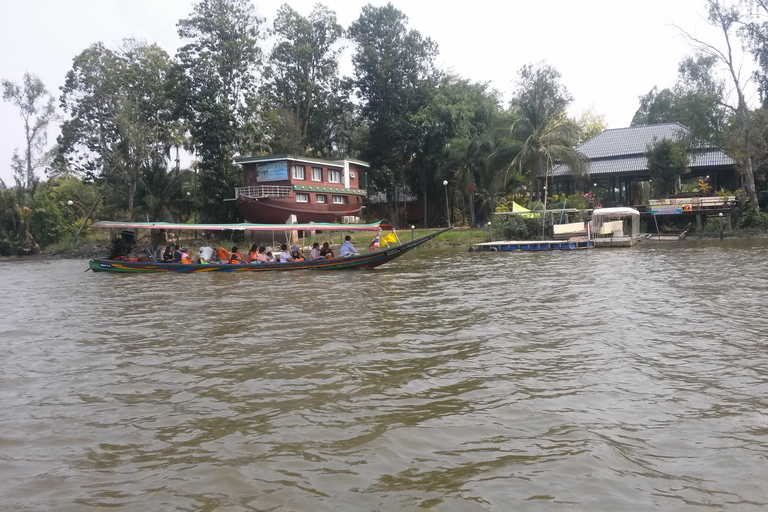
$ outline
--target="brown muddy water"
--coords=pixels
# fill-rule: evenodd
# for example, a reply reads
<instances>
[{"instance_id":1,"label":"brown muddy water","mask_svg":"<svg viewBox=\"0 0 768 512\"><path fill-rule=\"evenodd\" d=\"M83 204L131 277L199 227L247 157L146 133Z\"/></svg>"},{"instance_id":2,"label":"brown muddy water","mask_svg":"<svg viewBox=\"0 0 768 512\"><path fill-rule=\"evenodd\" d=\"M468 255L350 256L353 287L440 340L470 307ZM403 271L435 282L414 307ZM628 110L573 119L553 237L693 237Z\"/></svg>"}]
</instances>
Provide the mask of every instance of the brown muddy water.
<instances>
[{"instance_id":1,"label":"brown muddy water","mask_svg":"<svg viewBox=\"0 0 768 512\"><path fill-rule=\"evenodd\" d=\"M0 261L0 510L185 510L368 511L391 510L478 511L539 510L764 510L768 509L768 240L726 240L574 252L486 254L424 248L374 271L242 274L120 275L86 273L84 260Z\"/></svg>"}]
</instances>

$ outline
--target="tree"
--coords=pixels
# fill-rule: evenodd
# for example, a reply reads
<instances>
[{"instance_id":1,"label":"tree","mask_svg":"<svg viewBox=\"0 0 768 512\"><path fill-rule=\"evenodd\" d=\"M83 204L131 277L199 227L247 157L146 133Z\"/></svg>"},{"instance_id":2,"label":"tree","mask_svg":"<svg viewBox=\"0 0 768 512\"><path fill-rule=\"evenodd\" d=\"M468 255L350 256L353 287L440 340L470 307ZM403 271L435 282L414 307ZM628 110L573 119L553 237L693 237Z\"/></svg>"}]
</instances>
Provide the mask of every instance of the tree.
<instances>
[{"instance_id":1,"label":"tree","mask_svg":"<svg viewBox=\"0 0 768 512\"><path fill-rule=\"evenodd\" d=\"M580 129L577 124L565 118L564 113L572 98L560 81L560 73L550 65L542 63L537 66L525 65L519 72L519 82L511 105L517 117L508 129L510 138L516 142L511 145L500 148L492 156L492 161L504 164L505 174L527 174L530 180L529 203L533 201L534 191L541 182L543 186L543 203L546 210L548 188L547 183L556 162L561 162L569 166L575 175L585 174L588 170L587 157L572 147L579 138Z\"/></svg>"},{"instance_id":2,"label":"tree","mask_svg":"<svg viewBox=\"0 0 768 512\"><path fill-rule=\"evenodd\" d=\"M608 128L605 116L606 115L595 112L593 108L589 108L582 111L580 115L572 121L580 128L580 134L577 143L579 145L599 134L603 131Z\"/></svg>"},{"instance_id":3,"label":"tree","mask_svg":"<svg viewBox=\"0 0 768 512\"><path fill-rule=\"evenodd\" d=\"M671 89L666 88L659 91L655 85L647 94L639 97L640 105L633 117L630 126L636 126L676 122L681 122L679 118L679 112L673 107L675 100L674 94Z\"/></svg>"},{"instance_id":4,"label":"tree","mask_svg":"<svg viewBox=\"0 0 768 512\"><path fill-rule=\"evenodd\" d=\"M688 154L684 142L666 139L655 141L648 149L645 155L648 160L648 167L654 190L657 194L667 196L674 195L679 178L683 174L690 172Z\"/></svg>"},{"instance_id":5,"label":"tree","mask_svg":"<svg viewBox=\"0 0 768 512\"><path fill-rule=\"evenodd\" d=\"M115 214L117 210L127 209L130 217L134 206L133 201L142 171L152 160L168 155L176 141L174 117L174 104L168 90L171 63L168 54L158 47L127 38L118 51L107 50L101 43L93 45L76 57L62 89L62 108L71 115L62 126L62 133L59 138L60 154L57 168L70 167L80 171L90 180L98 180L107 184L101 188Z\"/></svg>"},{"instance_id":6,"label":"tree","mask_svg":"<svg viewBox=\"0 0 768 512\"><path fill-rule=\"evenodd\" d=\"M269 64L264 72L267 83L265 90L287 125L294 125L299 141L299 154L311 153L320 156L330 156L334 151L334 126L339 126L335 121L338 117L338 101L340 84L338 62L342 47L340 43L344 31L337 21L335 13L321 4L317 4L308 18L300 15L285 3L278 11L274 23L274 32L280 39L271 52Z\"/></svg>"},{"instance_id":7,"label":"tree","mask_svg":"<svg viewBox=\"0 0 768 512\"><path fill-rule=\"evenodd\" d=\"M67 73L60 100L61 109L70 117L63 122L58 140L59 152L57 159L65 165L84 175L90 180L104 176L114 167L109 157L119 141L115 123L118 107L117 101L120 86L119 71L119 56L101 43L95 43L74 58L72 69Z\"/></svg>"},{"instance_id":8,"label":"tree","mask_svg":"<svg viewBox=\"0 0 768 512\"><path fill-rule=\"evenodd\" d=\"M406 29L407 17L390 4L379 8L369 4L364 7L360 16L349 28L349 35L356 45L353 57L354 75L351 84L361 102L360 110L368 125L370 142L363 155L371 163L370 182L374 189L385 190L404 184L406 175L420 142L412 118L427 101L434 88L435 77L433 63L437 50L436 44L416 31Z\"/></svg>"},{"instance_id":9,"label":"tree","mask_svg":"<svg viewBox=\"0 0 768 512\"><path fill-rule=\"evenodd\" d=\"M723 136L728 116L723 104L723 83L715 76L717 60L713 57L699 53L687 57L680 62L678 69L678 81L673 89L664 89L660 91L655 87L646 95L640 97L640 107L633 117L631 126L678 122L690 129L689 146L694 147L705 141L719 146L724 144Z\"/></svg>"},{"instance_id":10,"label":"tree","mask_svg":"<svg viewBox=\"0 0 768 512\"><path fill-rule=\"evenodd\" d=\"M412 119L419 132L416 138L421 143L414 156L408 183L414 193L420 191L423 197L423 221L428 224L429 197L441 197L443 190L442 180L448 179L455 198L463 199L467 186L486 186L486 179L481 179L484 169L484 160L490 145L480 137L494 124L500 111L498 92L489 89L487 83L474 83L456 76L443 76L433 95ZM431 210L441 215L446 211L442 206Z\"/></svg>"},{"instance_id":11,"label":"tree","mask_svg":"<svg viewBox=\"0 0 768 512\"><path fill-rule=\"evenodd\" d=\"M742 27L741 32L747 44L747 48L750 52L759 68L753 72L753 77L758 85L758 89L762 100L764 104L768 98L768 19L768 0L748 0L747 3L751 8L752 16L746 21Z\"/></svg>"},{"instance_id":12,"label":"tree","mask_svg":"<svg viewBox=\"0 0 768 512\"><path fill-rule=\"evenodd\" d=\"M189 180L190 171L181 172L176 170L168 172L167 163L162 159L157 159L148 166L144 167L137 191L137 205L136 212L139 217L149 221L174 222L179 220L188 201L184 194L184 186Z\"/></svg>"},{"instance_id":13,"label":"tree","mask_svg":"<svg viewBox=\"0 0 768 512\"><path fill-rule=\"evenodd\" d=\"M180 38L191 41L180 48L177 54L178 66L176 70L178 85L175 91L181 114L188 120L195 152L201 157L200 170L200 189L204 192L199 195L198 205L202 210L202 218L204 222L233 221L238 217L232 202L225 203L224 199L233 197L235 187L242 183L242 173L233 160L236 154L242 129L248 116L246 101L256 95L256 75L261 63L262 53L258 43L260 38L259 25L264 21L255 14L252 4L246 0L202 0L196 4L190 17L179 21L178 30Z\"/></svg>"},{"instance_id":14,"label":"tree","mask_svg":"<svg viewBox=\"0 0 768 512\"><path fill-rule=\"evenodd\" d=\"M17 107L24 123L25 137L25 146L23 156L19 155L18 150L13 151L12 164L16 182L18 187L32 193L35 185L38 180L36 172L44 168L51 162L52 156L51 152L46 150L47 140L47 131L51 121L55 119L55 110L52 97L46 89L43 83L37 76L25 72L22 86L5 79L2 80L3 94L3 100L8 101Z\"/></svg>"},{"instance_id":15,"label":"tree","mask_svg":"<svg viewBox=\"0 0 768 512\"><path fill-rule=\"evenodd\" d=\"M754 167L756 155L752 146L751 125L752 112L747 104L745 91L747 80L740 75L741 68L740 63L734 53L733 46L735 37L744 20L744 15L741 5L728 5L717 0L707 0L708 12L708 22L721 32L723 38L721 46L704 41L678 27L700 53L711 57L724 68L729 78L731 88L735 94L735 101L723 101L723 106L733 117L738 130L738 144L739 148L738 167L744 188L751 203L757 208L758 204L754 175Z\"/></svg>"}]
</instances>

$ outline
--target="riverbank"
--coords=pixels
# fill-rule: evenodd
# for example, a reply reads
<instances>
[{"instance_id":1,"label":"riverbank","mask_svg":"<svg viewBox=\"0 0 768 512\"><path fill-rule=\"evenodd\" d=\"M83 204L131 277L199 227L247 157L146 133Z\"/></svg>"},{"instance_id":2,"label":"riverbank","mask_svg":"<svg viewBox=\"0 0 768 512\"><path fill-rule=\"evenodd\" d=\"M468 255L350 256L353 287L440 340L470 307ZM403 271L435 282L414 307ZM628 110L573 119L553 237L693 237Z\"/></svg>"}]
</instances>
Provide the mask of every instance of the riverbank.
<instances>
[{"instance_id":1,"label":"riverbank","mask_svg":"<svg viewBox=\"0 0 768 512\"><path fill-rule=\"evenodd\" d=\"M73 241L64 242L47 247L38 254L26 256L10 256L0 257L0 260L57 259L83 259L104 257L109 253L111 244L109 238L80 240L77 244ZM474 244L491 241L491 234L488 228L473 228L457 227L425 243L424 248L469 247ZM755 239L768 238L768 232L753 229L728 231L724 233L724 238L733 239ZM404 242L434 232L437 228L422 228L413 230L397 230L398 237ZM368 234L352 234L354 245L361 251L366 250L371 241L372 236ZM719 233L692 233L687 235L686 240L696 241L701 240L710 240L719 238ZM206 241L210 245L220 245L228 247L238 243L231 240ZM180 243L192 247L199 246L202 241L190 238L180 240ZM309 248L313 241L319 241L318 237L300 240L302 245ZM504 238L494 233L493 240L499 240ZM332 244L332 246L338 248L339 244ZM244 246L250 243L239 242Z\"/></svg>"}]
</instances>

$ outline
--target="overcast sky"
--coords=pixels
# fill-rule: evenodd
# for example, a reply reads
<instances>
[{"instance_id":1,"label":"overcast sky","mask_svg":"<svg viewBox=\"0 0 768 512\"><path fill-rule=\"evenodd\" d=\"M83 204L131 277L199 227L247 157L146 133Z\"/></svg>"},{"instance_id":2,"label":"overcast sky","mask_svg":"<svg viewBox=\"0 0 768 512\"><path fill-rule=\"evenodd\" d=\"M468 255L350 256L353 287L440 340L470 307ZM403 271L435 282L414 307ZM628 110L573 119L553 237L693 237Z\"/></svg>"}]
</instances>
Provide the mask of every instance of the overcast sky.
<instances>
[{"instance_id":1,"label":"overcast sky","mask_svg":"<svg viewBox=\"0 0 768 512\"><path fill-rule=\"evenodd\" d=\"M486 0L451 1L391 0L394 5L409 17L409 27L434 40L439 46L438 66L473 81L489 82L506 97L514 89L516 73L524 64L545 61L561 71L563 83L575 99L569 111L574 117L588 107L605 116L610 128L627 127L638 106L638 98L655 86L672 87L680 60L692 50L673 23L700 35L708 34L704 18L704 0L646 0L640 3L611 0L553 0L530 2L505 2ZM20 84L25 71L38 75L58 101L59 90L75 56L92 44L101 41L110 49L117 49L122 39L131 37L158 44L173 56L180 44L175 23L192 13L193 0L0 0L0 77ZM24 149L23 126L17 111L8 102L0 102L0 178L9 186L13 181L10 163L14 148ZM257 12L270 25L279 6L286 2L303 15L309 15L316 0L254 1ZM329 0L323 3L336 12L340 23L346 27L360 15L362 6L369 2L346 0ZM57 130L52 131L49 143L54 144ZM381 6L387 2L376 0L369 3ZM347 49L343 57L348 60L352 50Z\"/></svg>"}]
</instances>

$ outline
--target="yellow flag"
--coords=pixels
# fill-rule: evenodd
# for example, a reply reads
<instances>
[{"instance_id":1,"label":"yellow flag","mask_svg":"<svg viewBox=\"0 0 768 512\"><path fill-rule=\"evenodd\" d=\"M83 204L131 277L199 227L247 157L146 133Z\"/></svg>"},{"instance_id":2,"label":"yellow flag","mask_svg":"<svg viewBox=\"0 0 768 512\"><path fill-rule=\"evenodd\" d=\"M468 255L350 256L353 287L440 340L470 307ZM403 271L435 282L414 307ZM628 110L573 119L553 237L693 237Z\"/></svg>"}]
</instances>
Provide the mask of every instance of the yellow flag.
<instances>
[{"instance_id":1,"label":"yellow flag","mask_svg":"<svg viewBox=\"0 0 768 512\"><path fill-rule=\"evenodd\" d=\"M383 237L381 243L383 247L387 244L399 243L398 242L398 240L395 234L396 233L391 233Z\"/></svg>"}]
</instances>

